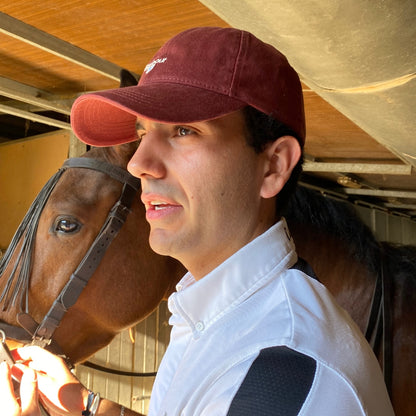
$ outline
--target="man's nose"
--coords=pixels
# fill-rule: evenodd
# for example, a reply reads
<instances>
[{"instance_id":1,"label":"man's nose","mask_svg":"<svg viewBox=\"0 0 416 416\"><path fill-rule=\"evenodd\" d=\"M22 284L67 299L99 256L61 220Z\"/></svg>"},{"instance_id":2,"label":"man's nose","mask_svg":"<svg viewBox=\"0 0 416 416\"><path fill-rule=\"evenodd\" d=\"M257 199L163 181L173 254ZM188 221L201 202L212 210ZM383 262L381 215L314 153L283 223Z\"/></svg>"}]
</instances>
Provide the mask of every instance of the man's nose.
<instances>
[{"instance_id":1,"label":"man's nose","mask_svg":"<svg viewBox=\"0 0 416 416\"><path fill-rule=\"evenodd\" d=\"M162 139L158 133L148 132L143 137L136 151L131 158L127 166L127 169L132 175L141 179L148 177L159 179L165 175L165 168L161 154L162 149L161 142Z\"/></svg>"}]
</instances>

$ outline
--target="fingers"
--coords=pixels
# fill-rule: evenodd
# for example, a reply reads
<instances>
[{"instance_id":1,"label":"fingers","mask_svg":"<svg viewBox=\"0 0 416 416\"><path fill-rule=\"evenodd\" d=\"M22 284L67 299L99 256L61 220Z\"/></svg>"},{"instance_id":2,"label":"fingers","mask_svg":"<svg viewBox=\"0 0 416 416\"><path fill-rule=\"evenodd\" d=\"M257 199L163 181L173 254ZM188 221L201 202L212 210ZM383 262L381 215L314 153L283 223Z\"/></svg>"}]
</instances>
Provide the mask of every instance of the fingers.
<instances>
[{"instance_id":1,"label":"fingers","mask_svg":"<svg viewBox=\"0 0 416 416\"><path fill-rule=\"evenodd\" d=\"M5 413L10 416L20 416L20 408L14 394L13 383L12 385L10 369L7 363L3 362L0 365L0 401L2 409Z\"/></svg>"},{"instance_id":2,"label":"fingers","mask_svg":"<svg viewBox=\"0 0 416 416\"><path fill-rule=\"evenodd\" d=\"M61 379L64 381L74 380L75 378L68 368L63 359L37 346L26 346L28 347L19 348L18 353L21 359L29 362L29 366L37 371L45 373L51 377Z\"/></svg>"},{"instance_id":3,"label":"fingers","mask_svg":"<svg viewBox=\"0 0 416 416\"><path fill-rule=\"evenodd\" d=\"M37 380L37 376L34 370L29 368L26 368L23 373L22 380L21 378L20 392L21 402L22 416L40 416L40 411L38 403Z\"/></svg>"},{"instance_id":4,"label":"fingers","mask_svg":"<svg viewBox=\"0 0 416 416\"><path fill-rule=\"evenodd\" d=\"M22 360L28 360L26 361L35 360L49 362L51 361L56 362L60 361L61 359L48 351L40 347L36 346L26 346L17 349L17 353Z\"/></svg>"},{"instance_id":5,"label":"fingers","mask_svg":"<svg viewBox=\"0 0 416 416\"><path fill-rule=\"evenodd\" d=\"M40 399L46 406L50 410L58 414L80 414L84 408L85 388L79 381L70 371L62 359L41 348L33 346L29 346L18 349L19 355L25 364L16 364L15 367L24 371L24 367L28 366L37 372L37 385Z\"/></svg>"}]
</instances>

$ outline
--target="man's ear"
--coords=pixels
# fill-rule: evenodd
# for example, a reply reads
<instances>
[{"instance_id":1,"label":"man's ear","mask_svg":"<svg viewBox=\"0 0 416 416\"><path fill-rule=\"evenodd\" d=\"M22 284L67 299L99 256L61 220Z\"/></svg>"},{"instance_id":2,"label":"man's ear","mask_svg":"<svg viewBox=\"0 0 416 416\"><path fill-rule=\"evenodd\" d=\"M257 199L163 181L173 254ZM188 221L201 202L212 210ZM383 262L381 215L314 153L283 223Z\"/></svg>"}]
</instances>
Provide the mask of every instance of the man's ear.
<instances>
[{"instance_id":1,"label":"man's ear","mask_svg":"<svg viewBox=\"0 0 416 416\"><path fill-rule=\"evenodd\" d=\"M276 196L284 186L289 179L292 171L298 162L301 156L301 148L297 139L291 136L283 136L268 145L264 152L265 152L265 172L261 189L261 197L266 198L270 198Z\"/></svg>"}]
</instances>

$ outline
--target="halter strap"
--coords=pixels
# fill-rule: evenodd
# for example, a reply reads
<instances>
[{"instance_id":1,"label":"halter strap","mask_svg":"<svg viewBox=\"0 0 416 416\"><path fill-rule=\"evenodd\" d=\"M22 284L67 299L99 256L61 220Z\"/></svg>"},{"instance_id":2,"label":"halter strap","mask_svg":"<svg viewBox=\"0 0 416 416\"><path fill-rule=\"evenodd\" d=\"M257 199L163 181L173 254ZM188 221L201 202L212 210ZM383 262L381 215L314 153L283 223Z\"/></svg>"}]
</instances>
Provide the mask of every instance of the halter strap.
<instances>
[{"instance_id":1,"label":"halter strap","mask_svg":"<svg viewBox=\"0 0 416 416\"><path fill-rule=\"evenodd\" d=\"M383 249L381 247L381 264L379 272L376 279L367 326L365 333L365 337L376 354L380 351L382 352L382 369L386 386L390 397L392 392L392 364L393 360L392 339L392 299L391 301L392 287L391 278L388 272Z\"/></svg>"},{"instance_id":2,"label":"halter strap","mask_svg":"<svg viewBox=\"0 0 416 416\"><path fill-rule=\"evenodd\" d=\"M104 173L116 180L122 183L127 184L137 191L140 189L140 180L129 173L129 172L122 168L104 161L96 159L88 158L71 158L66 160L63 164L61 169L65 170L68 168L85 168L90 169Z\"/></svg>"},{"instance_id":3,"label":"halter strap","mask_svg":"<svg viewBox=\"0 0 416 416\"><path fill-rule=\"evenodd\" d=\"M28 343L32 341L32 337L27 330L23 327L21 327L9 324L5 322L0 322L0 329L4 331L6 335L6 337L11 339L25 343Z\"/></svg>"}]
</instances>

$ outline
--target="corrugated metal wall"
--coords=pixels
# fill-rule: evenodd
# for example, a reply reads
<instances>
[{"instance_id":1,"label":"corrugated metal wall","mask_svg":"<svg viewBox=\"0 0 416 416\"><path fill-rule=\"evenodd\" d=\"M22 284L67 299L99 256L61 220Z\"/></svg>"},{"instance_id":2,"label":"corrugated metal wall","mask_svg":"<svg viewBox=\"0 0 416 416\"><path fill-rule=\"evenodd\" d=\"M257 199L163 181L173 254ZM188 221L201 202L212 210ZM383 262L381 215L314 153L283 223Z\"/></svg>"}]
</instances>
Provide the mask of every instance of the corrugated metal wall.
<instances>
[{"instance_id":1,"label":"corrugated metal wall","mask_svg":"<svg viewBox=\"0 0 416 416\"><path fill-rule=\"evenodd\" d=\"M165 301L151 316L134 328L135 342L131 341L128 331L123 332L106 348L98 352L92 359L96 363L114 368L134 371L151 372L157 369L169 340L170 329L168 325L169 313ZM80 378L91 390L100 392L102 396L108 398L136 411L146 414L154 378L137 378L108 375L98 371L92 370L79 366L76 373ZM355 206L356 210L362 219L373 231L379 240L384 240L399 243L416 245L416 222L404 217L394 216L380 210L359 206Z\"/></svg>"},{"instance_id":2,"label":"corrugated metal wall","mask_svg":"<svg viewBox=\"0 0 416 416\"><path fill-rule=\"evenodd\" d=\"M406 217L392 215L382 211L359 206L355 206L358 213L361 218L372 230L380 241L389 241L389 242L405 244L416 245L416 222Z\"/></svg>"}]
</instances>

